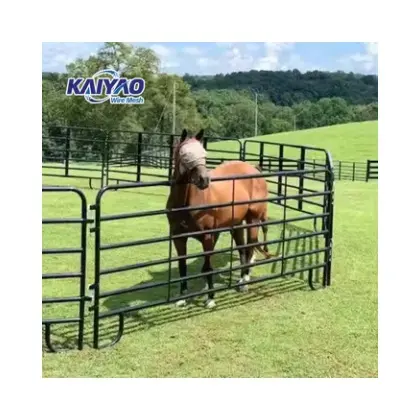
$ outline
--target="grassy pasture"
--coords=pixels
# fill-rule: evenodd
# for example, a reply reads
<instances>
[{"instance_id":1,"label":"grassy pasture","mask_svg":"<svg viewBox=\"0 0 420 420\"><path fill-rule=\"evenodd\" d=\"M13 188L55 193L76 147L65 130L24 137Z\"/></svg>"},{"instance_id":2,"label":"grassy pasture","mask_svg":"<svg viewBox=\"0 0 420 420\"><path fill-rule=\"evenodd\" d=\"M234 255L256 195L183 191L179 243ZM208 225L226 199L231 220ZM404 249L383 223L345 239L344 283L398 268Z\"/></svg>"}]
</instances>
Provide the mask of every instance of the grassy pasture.
<instances>
[{"instance_id":1,"label":"grassy pasture","mask_svg":"<svg viewBox=\"0 0 420 420\"><path fill-rule=\"evenodd\" d=\"M366 175L366 159L377 159L378 153L378 125L376 120L360 123L353 123L294 132L280 133L241 140L241 144L245 144L245 159L257 164L260 150L258 141L271 142L275 144L265 145L263 154L270 157L275 161L279 155L279 149L278 144L283 143L294 145L302 145L316 147L327 150L331 153L332 160L336 162L335 174L337 179L339 174L338 161L342 162L340 172L341 178L364 180ZM240 142L232 140L228 141L209 143L208 159L225 159L230 160L239 159ZM81 163L72 163L70 172L71 176L80 176L82 172L86 177L100 178L100 164L94 165L89 165ZM111 166L110 178L131 181L136 180L136 167L125 167ZM325 159L324 152L308 151L304 159L309 162L323 163ZM300 153L298 149L286 147L284 151L284 158L300 160ZM44 169L42 173L64 173L63 164L49 164L63 169ZM168 174L166 169L156 170L144 168L144 173L157 173L163 175ZM159 178L144 176L142 180L155 180ZM100 180L92 180L92 185L99 186ZM358 162L353 169L353 162ZM273 166L273 171L277 168Z\"/></svg>"},{"instance_id":2,"label":"grassy pasture","mask_svg":"<svg viewBox=\"0 0 420 420\"><path fill-rule=\"evenodd\" d=\"M377 377L377 184L343 182L336 185L336 212L334 233L333 282L332 288L315 292L309 291L305 279L298 276L252 285L248 294L240 294L233 291L218 293L216 297L217 309L207 312L202 306L202 299L197 299L188 309L180 310L170 306L149 309L128 318L123 339L114 347L99 351L87 347L83 352L73 351L60 354L43 354L43 374L47 377L125 377L129 376L156 377L167 376L256 377L361 377ZM164 235L168 231L164 215L154 219L118 221L104 225L103 242L109 243ZM104 201L105 215L141 209L163 208L167 192L163 186L143 193L110 192ZM146 247L107 251L102 260L103 268L168 256L167 244L157 244ZM167 266L158 266L102 277L103 291L150 281L164 281L167 277ZM63 195L43 195L43 218L60 215L78 216L77 198ZM77 246L79 236L76 226L64 227L43 226L43 247ZM100 311L146 302L161 297L164 289L150 293L142 292L103 299ZM72 271L78 266L75 256L43 256L43 272ZM77 282L71 280L53 281L44 281L43 295L77 294ZM76 315L77 307L71 303L44 309L44 317ZM71 325L53 329L55 340L74 340L75 332ZM116 331L116 321L111 319L103 324L101 342L111 341ZM88 236L88 283L93 282L93 235ZM229 267L229 256L222 254L214 257L214 267ZM200 272L202 261L195 259L188 264L188 273ZM302 224L289 226L288 232L302 232L312 227ZM290 253L305 247L320 245L296 242L291 245ZM217 248L229 246L231 237L223 233ZM279 268L274 266L254 270L255 277ZM200 289L204 284L201 279L190 283L191 289ZM86 323L86 342L91 343L91 324ZM96 191L85 190L89 203L93 202ZM200 251L198 243L190 241L189 252ZM279 207L271 205L270 217L278 217ZM217 285L230 281L226 276L218 276L215 280ZM279 228L271 227L269 239L279 234ZM173 267L173 278L178 275ZM233 264L239 264L236 255ZM238 277L234 272L233 281Z\"/></svg>"},{"instance_id":3,"label":"grassy pasture","mask_svg":"<svg viewBox=\"0 0 420 420\"><path fill-rule=\"evenodd\" d=\"M209 312L202 307L203 298L197 298L185 310L169 305L136 312L127 318L124 336L116 346L99 351L91 349L92 337L89 313L85 327L85 351L76 350L55 354L43 353L43 377L377 377L377 183L341 182L336 183L332 286L326 290L310 291L305 276L299 274L250 286L249 293L223 292L216 294L217 309ZM358 130L351 124L321 129L286 133L261 140L290 143L299 142L324 147L321 139L330 138L324 145L333 152L333 159L364 160L375 148L375 123L362 123ZM164 208L168 191L166 186L138 191L108 192L104 198L103 215ZM110 243L163 236L167 234L166 216L162 215L141 219L130 219L103 224L102 243ZM169 252L168 242L138 247L105 251L101 260L102 268L112 267L167 257ZM167 281L168 265L160 265L102 277L102 291L153 281ZM43 194L43 217L78 217L80 205L76 196L69 194ZM43 248L78 247L80 235L78 226L43 226ZM101 312L149 302L166 296L166 287L161 289L114 296L101 300ZM43 255L43 272L78 271L77 256L53 256ZM43 296L78 295L78 282L72 280L43 280ZM90 204L94 202L97 191L88 189L88 179L43 177L43 184L80 186ZM290 241L284 250L270 249L275 253L282 251L286 255L305 250L323 247L322 240L296 240ZM76 334L73 326L53 326L53 341L74 347ZM77 316L77 304L43 306L43 317ZM116 333L116 318L103 320L101 328L101 342L111 341ZM287 224L285 235L293 236L314 230L311 221ZM93 282L94 235L88 234L87 285ZM287 260L286 271L297 269L302 263L317 264L316 256ZM99 176L98 165L80 165L80 170L69 173L87 176ZM279 269L279 262L253 269L252 276L266 275ZM230 267L230 253L214 256L213 267L226 268ZM157 181L156 175L166 175L166 170L146 168L142 181ZM216 286L236 281L239 273L233 272L231 280L226 273L215 277ZM201 271L202 259L196 258L188 261L188 274ZM270 204L270 218L277 219L284 217L282 208ZM132 182L135 172L134 168L121 168L134 174L116 173L116 178ZM230 246L230 235L222 233L217 249ZM201 278L189 283L190 290L199 290L205 285ZM279 225L269 228L269 239L273 239L282 233ZM200 252L199 243L189 240L189 253ZM57 169L42 170L49 173L63 173L62 165L56 165ZM176 266L171 268L172 279L178 277ZM307 186L321 188L319 183L307 181ZM170 294L177 295L179 286L173 286ZM240 263L234 253L233 268ZM99 188L99 180L93 180L93 188ZM293 217L295 212L288 210L287 217ZM358 140L351 144L352 132ZM217 151L212 151L209 157L217 157ZM236 150L232 142L231 150Z\"/></svg>"},{"instance_id":4,"label":"grassy pasture","mask_svg":"<svg viewBox=\"0 0 420 420\"><path fill-rule=\"evenodd\" d=\"M360 161L364 162L368 159L377 159L378 155L378 121L367 121L365 122L344 124L292 132L277 133L253 138L260 141L302 145L319 147L327 150L331 153L333 160L352 161Z\"/></svg>"}]
</instances>

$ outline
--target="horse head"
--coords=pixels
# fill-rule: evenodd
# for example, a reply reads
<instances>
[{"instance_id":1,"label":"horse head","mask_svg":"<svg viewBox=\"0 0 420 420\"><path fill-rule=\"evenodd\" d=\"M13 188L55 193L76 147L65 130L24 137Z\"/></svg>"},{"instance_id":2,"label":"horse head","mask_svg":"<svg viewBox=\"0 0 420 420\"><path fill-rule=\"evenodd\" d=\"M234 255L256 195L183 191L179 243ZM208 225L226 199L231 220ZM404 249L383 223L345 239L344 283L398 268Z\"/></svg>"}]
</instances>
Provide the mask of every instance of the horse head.
<instances>
[{"instance_id":1,"label":"horse head","mask_svg":"<svg viewBox=\"0 0 420 420\"><path fill-rule=\"evenodd\" d=\"M210 179L206 165L206 159L207 153L201 141L205 131L202 129L193 137L188 138L187 131L185 128L182 132L181 137L175 146L174 153L174 160L175 164L174 173L174 178L176 183L190 183L203 190L209 187Z\"/></svg>"}]
</instances>

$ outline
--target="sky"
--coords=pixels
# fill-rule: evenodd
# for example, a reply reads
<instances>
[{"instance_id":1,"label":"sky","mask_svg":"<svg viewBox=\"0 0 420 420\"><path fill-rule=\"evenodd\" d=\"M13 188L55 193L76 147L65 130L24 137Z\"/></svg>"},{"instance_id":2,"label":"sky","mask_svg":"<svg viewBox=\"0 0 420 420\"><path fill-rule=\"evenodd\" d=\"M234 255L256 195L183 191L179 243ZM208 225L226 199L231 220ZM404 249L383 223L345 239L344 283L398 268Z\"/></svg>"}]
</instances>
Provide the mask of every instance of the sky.
<instances>
[{"instance_id":1,"label":"sky","mask_svg":"<svg viewBox=\"0 0 420 420\"><path fill-rule=\"evenodd\" d=\"M377 43L366 42L328 43L275 43L271 42L205 43L149 43L130 43L136 46L141 46L153 49L161 60L161 71L166 73L208 75L253 70L282 70L297 69L303 72L314 70L333 71L339 70L365 74L378 74L378 50ZM43 43L43 71L64 72L67 64L78 58L88 58L91 54L95 54L104 43L83 43Z\"/></svg>"}]
</instances>

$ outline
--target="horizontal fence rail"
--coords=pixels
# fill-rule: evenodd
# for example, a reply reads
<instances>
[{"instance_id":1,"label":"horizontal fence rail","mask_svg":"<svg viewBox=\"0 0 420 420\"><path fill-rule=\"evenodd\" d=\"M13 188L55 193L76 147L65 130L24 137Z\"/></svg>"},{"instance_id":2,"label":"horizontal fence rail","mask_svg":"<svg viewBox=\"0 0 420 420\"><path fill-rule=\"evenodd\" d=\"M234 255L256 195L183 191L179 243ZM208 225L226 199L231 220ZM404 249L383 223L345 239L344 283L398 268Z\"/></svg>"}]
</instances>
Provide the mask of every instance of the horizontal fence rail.
<instances>
[{"instance_id":1,"label":"horizontal fence rail","mask_svg":"<svg viewBox=\"0 0 420 420\"><path fill-rule=\"evenodd\" d=\"M101 188L107 185L128 182L136 182L156 180L166 180L171 177L173 166L172 145L179 136L166 133L160 133L125 131L108 131L96 128L91 128L43 125L43 177L87 180L90 188ZM252 155L245 153L245 145L249 140L241 141L235 138L205 137L203 143L208 152L208 167L213 168L228 160L245 160L259 164L269 171L278 169L278 157L260 150ZM367 162L350 162L337 160L333 162L335 180L367 181L378 178L372 165L372 175L367 175L370 167ZM285 170L299 169L300 157L289 158L285 156L283 166ZM323 160L312 158L313 167L324 164ZM267 141L258 143L270 144ZM306 157L306 165L310 163Z\"/></svg>"},{"instance_id":2,"label":"horizontal fence rail","mask_svg":"<svg viewBox=\"0 0 420 420\"><path fill-rule=\"evenodd\" d=\"M224 181L232 181L234 195L235 183L248 178L283 179L283 187L280 193L276 192L264 199L244 200L231 199L223 203L167 209L146 210L119 214L104 214L102 209L105 197L111 192L127 190L153 190L159 187L171 187L170 181L163 181L109 185L98 192L95 203L91 208L95 213L95 226L90 230L95 233L95 281L90 287L93 303L89 310L93 312L94 324L94 348L104 347L100 342L100 321L106 318L117 316L119 320L117 333L113 341L108 345L116 343L122 336L124 328L124 315L131 312L176 302L180 300L202 296L212 291L219 292L237 287L233 279L234 273L248 267L256 267L269 264L279 264L277 270L269 275L258 276L243 284L251 284L305 272L309 283L313 288L317 270L322 270L322 284L325 288L331 283L332 226L333 208L333 180L330 167L323 168L307 169L219 178L212 178L212 183ZM232 215L236 206L259 202L274 202L283 207L282 216L275 220L259 221L246 226L262 226L279 227L281 233L278 238L259 243L274 246L283 251L269 259L246 264L233 264L233 253L254 245L250 244L236 246L232 242L230 246L205 252L194 253L184 256L177 255L172 248L172 241L181 238L197 238L205 234L217 235L243 229L245 225L237 224L201 231L191 231L175 234L169 230L163 236L136 240L108 243L104 243L101 234L106 225L113 222L159 216L164 217L171 214L197 210L202 211L219 208L232 208ZM196 291L181 295L175 291L180 283L187 280L191 281L203 277L203 273L192 274L173 277L171 268L183 258L189 260L206 255L216 255L229 252L231 264L226 268L219 268L206 271L204 275L228 275L227 284L202 291ZM112 290L101 291L103 282L110 276L133 271L139 271L162 265L168 267L166 279L154 282L128 286ZM103 263L108 261L110 251L134 247L143 247L157 244L166 247L168 256L142 260L136 263L103 267ZM157 294L160 289L160 296L155 299L134 305L128 305L103 311L103 302L116 296L133 294L146 291ZM293 253L284 252L288 243L315 237L317 245L314 249L297 250ZM312 222L313 230L299 235L287 236L286 225L304 222ZM305 184L299 181L309 175L324 173L323 181L313 178L318 185L309 191ZM290 270L287 264L305 256L313 261ZM318 210L314 209L314 204L319 204ZM294 205L293 200L303 204ZM139 250L139 255L147 255ZM298 191L292 189L296 184ZM106 251L106 256L101 255ZM312 201L318 198L318 202Z\"/></svg>"},{"instance_id":3,"label":"horizontal fence rail","mask_svg":"<svg viewBox=\"0 0 420 420\"><path fill-rule=\"evenodd\" d=\"M334 179L336 169L329 153L323 149L274 143L263 143L247 139L244 143L234 140L206 143L209 156L208 167L216 166L226 156L226 160L247 160L262 170L258 174L212 178L212 183L229 181L232 186L232 198L213 204L172 209L150 207L147 195L160 189L166 196L172 185L171 147L164 158L169 166L163 169L160 177L150 177L142 163L147 156L145 140L149 134L127 132L127 136L135 135L135 164L123 153L104 160L103 184L90 208L92 217L87 219L86 200L82 193L74 188L48 188L52 191L67 191L81 193L82 205L80 217L43 219L43 225L54 224L81 225L83 238L79 246L70 244L61 248L51 247L43 250L43 255L81 255L81 271L42 274L45 282L51 279L81 279L79 296L44 298L43 303L75 302L80 304L78 318L70 321L79 322L79 349L83 344L83 316L86 302L92 303L87 311L93 322L93 348L100 348L117 343L122 337L127 314L209 294L237 288L238 275L243 269L250 268L257 273L241 285L247 285L280 278L305 280L312 289L330 286L333 241ZM266 202L268 206L268 219L245 224L235 223L209 228L205 232L192 230L172 232L167 222L161 232L148 237L138 223L145 223L152 228L154 220L196 210L211 211L217 208L232 211L233 216L238 206L254 204ZM235 232L245 228L266 227L272 234L258 244L277 251L267 259L238 263L236 255L254 245L234 242ZM185 256L177 255L173 241L190 238L200 239L204 233L216 237L230 235L229 241L210 251L189 251ZM235 189L242 179L264 178L270 194L264 199L241 199L235 196ZM228 260L227 265L221 267L214 263L215 267L203 272L181 275L177 269L181 259L191 262L200 257L214 256ZM134 208L127 208L125 212L114 213L106 203L109 198L127 192L137 192L143 199L133 201ZM89 222L94 242L93 283L86 285L85 271L86 267L86 226ZM213 288L205 290L190 290L188 294L179 294L180 285L185 281L194 286L196 281L210 275L218 276ZM103 342L102 321L115 318L119 321L112 341ZM163 270L156 280L137 283L131 280L157 270ZM132 261L121 258L119 253L132 249L136 250ZM117 178L121 169L129 168L130 177ZM230 155L223 155L225 141L231 141ZM110 232L117 223L121 228L118 238ZM172 135L163 135L161 142L175 140Z\"/></svg>"},{"instance_id":4,"label":"horizontal fence rail","mask_svg":"<svg viewBox=\"0 0 420 420\"><path fill-rule=\"evenodd\" d=\"M83 192L77 188L71 187L59 187L43 186L42 192L48 194L71 194L77 196L80 200L80 217L43 218L42 221L43 226L60 225L80 225L80 246L76 247L54 248L42 248L42 255L65 255L74 254L79 255L79 270L75 272L42 273L42 279L50 281L53 280L58 281L62 279L78 279L79 285L79 293L77 296L43 297L42 302L43 305L50 305L70 303L78 303L78 316L63 318L43 318L42 323L45 328L45 343L50 351L55 352L56 350L52 343L51 336L51 329L53 324L70 324L74 323L78 324L78 329L77 346L79 350L83 349L84 328L85 318L85 305L88 298L85 293L86 285L86 259L87 255L86 242L87 225L89 221L87 218L87 201Z\"/></svg>"},{"instance_id":5,"label":"horizontal fence rail","mask_svg":"<svg viewBox=\"0 0 420 420\"><path fill-rule=\"evenodd\" d=\"M366 182L368 182L370 180L377 180L378 178L378 160L368 160L367 163L366 178Z\"/></svg>"},{"instance_id":6,"label":"horizontal fence rail","mask_svg":"<svg viewBox=\"0 0 420 420\"><path fill-rule=\"evenodd\" d=\"M377 175L377 161L357 162L353 162L334 160L333 163L335 180L360 181L367 181L373 179L378 179ZM277 170L278 166L278 159L273 157L263 156L261 160L258 154L243 160L259 163L261 167L263 167L269 171ZM283 158L283 168L286 170L296 170L299 166L299 159L291 159ZM307 166L311 166L315 167L319 166L323 166L322 160L312 159L311 161L307 161ZM372 175L368 175L370 171ZM370 164L369 162L374 162Z\"/></svg>"}]
</instances>

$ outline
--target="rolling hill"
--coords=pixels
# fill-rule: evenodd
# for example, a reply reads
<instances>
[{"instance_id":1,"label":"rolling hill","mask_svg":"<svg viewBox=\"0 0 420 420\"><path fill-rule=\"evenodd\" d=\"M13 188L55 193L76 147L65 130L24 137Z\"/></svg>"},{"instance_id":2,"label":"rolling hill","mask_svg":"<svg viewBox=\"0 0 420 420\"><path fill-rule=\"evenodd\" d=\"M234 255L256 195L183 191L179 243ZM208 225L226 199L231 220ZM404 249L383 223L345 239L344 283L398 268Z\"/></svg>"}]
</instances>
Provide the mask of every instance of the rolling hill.
<instances>
[{"instance_id":1,"label":"rolling hill","mask_svg":"<svg viewBox=\"0 0 420 420\"><path fill-rule=\"evenodd\" d=\"M368 159L377 159L378 155L378 121L366 121L368 122L352 123L291 132L278 133L262 136L250 138L248 139L270 142L311 146L327 149L331 153L334 160L353 161L365 161Z\"/></svg>"}]
</instances>

